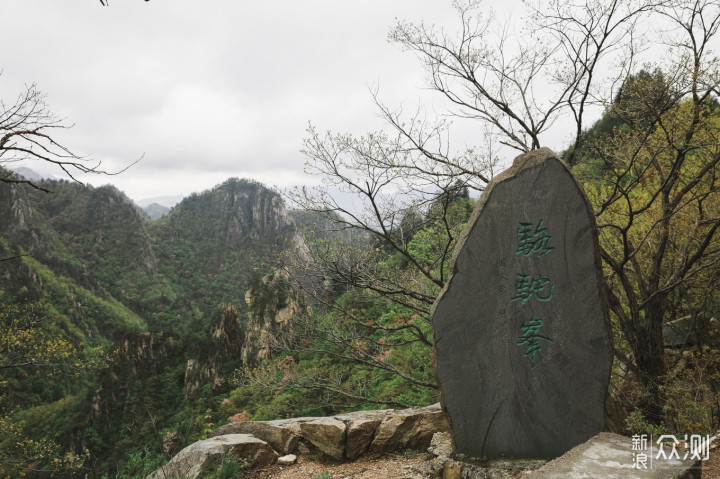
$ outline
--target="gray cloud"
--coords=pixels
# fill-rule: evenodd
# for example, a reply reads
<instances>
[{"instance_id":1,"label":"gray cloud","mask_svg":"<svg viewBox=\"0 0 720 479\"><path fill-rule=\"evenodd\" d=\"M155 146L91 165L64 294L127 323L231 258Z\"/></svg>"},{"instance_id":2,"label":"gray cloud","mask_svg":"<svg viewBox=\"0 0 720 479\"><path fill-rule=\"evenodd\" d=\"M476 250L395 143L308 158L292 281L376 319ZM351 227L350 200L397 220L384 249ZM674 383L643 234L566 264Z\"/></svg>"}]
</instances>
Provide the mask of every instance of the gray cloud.
<instances>
[{"instance_id":1,"label":"gray cloud","mask_svg":"<svg viewBox=\"0 0 720 479\"><path fill-rule=\"evenodd\" d=\"M12 100L26 83L37 82L54 111L76 125L62 137L77 152L102 160L108 169L118 169L144 155L144 160L119 177L87 179L95 184L114 183L134 198L191 192L211 187L229 176L247 176L279 186L316 180L303 177L303 158L299 152L309 120L323 129L360 133L380 127L366 85L379 83L381 94L390 104L416 103L425 77L414 57L387 43L386 34L396 18L452 25L456 19L449 1L421 0L346 2L322 0L258 2L175 0L114 0L108 8L93 0L72 1L38 0L31 2L4 2L3 11L4 23L0 39L5 47L0 64L0 97Z\"/></svg>"}]
</instances>

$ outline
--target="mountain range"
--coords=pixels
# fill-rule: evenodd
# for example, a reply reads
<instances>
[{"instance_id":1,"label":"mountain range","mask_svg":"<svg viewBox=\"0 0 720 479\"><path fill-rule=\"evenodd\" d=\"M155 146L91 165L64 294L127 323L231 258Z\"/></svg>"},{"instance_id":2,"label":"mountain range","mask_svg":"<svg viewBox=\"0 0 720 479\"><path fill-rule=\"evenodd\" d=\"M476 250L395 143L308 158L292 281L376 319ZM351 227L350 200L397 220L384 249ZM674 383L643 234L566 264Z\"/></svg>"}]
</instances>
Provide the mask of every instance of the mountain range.
<instances>
[{"instance_id":1,"label":"mountain range","mask_svg":"<svg viewBox=\"0 0 720 479\"><path fill-rule=\"evenodd\" d=\"M156 443L157 449L163 447L162 429L183 432L177 447L200 436L204 415L218 412L212 398L227 392L230 385L223 381L239 366L248 320L247 290L263 288L261 278L272 271L280 253L303 241L299 228L286 210L279 194L256 182L233 178L207 191L192 194L159 215L150 215L113 186L91 187L63 180L33 180L50 194L25 184L0 184L0 300L2 304L29 307L40 313L42 330L83 350L102 349L105 353L105 366L69 376L49 378L36 368L23 367L7 372L8 390L3 409L16 411L14 419L27 425L27 436L38 440L48 437L62 438L62 450L78 453L88 448L97 473L109 471L139 445ZM304 222L309 221L306 214L297 217Z\"/></svg>"}]
</instances>

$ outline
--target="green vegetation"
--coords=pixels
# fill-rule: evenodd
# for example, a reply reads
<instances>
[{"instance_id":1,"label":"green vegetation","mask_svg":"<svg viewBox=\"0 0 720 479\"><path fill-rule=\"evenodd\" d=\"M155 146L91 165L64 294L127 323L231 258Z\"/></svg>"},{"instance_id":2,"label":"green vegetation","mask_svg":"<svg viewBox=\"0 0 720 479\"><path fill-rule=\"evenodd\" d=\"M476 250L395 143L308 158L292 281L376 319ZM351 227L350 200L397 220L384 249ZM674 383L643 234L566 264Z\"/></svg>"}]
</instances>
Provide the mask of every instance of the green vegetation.
<instances>
[{"instance_id":1,"label":"green vegetation","mask_svg":"<svg viewBox=\"0 0 720 479\"><path fill-rule=\"evenodd\" d=\"M206 437L214 426L225 421L219 406L232 387L227 379L238 366L247 307L243 298L251 280L267 273L294 231L284 212L279 195L252 181L230 180L214 189L188 198L162 219L150 221L121 193L113 187L91 188L63 181L39 183L51 194L23 185L0 184L0 218L5 226L0 234L0 315L4 331L0 341L0 379L6 392L0 399L0 426L3 430L1 475L14 477L24 470L62 474L78 470L114 477L130 460L129 478L134 460L146 464L151 456L166 460L190 442ZM227 335L223 338L213 337L220 327ZM191 360L197 369L187 367Z\"/></svg>"},{"instance_id":2,"label":"green vegetation","mask_svg":"<svg viewBox=\"0 0 720 479\"><path fill-rule=\"evenodd\" d=\"M660 70L651 74L643 71L628 78L605 115L587 134L588 138L574 168L596 210L610 308L615 327L615 356L627 373L616 379L636 381L643 393L625 406L637 409L650 424L664 424L675 430L685 430L694 423L691 401L682 396L688 389L688 375L703 374L710 382L717 365L717 357L701 347L688 351L703 356L702 366L689 364L674 373L679 363L667 362L662 328L665 322L682 317L695 318L698 328L720 314L720 302L717 264L720 240L716 232L720 224L720 194L716 177L720 163L717 146L720 121L717 101L709 96L684 97ZM689 387L702 408L715 407L713 388L698 390L696 384ZM703 429L711 428L715 420L706 414ZM716 348L716 337L707 336L700 338Z\"/></svg>"},{"instance_id":3,"label":"green vegetation","mask_svg":"<svg viewBox=\"0 0 720 479\"><path fill-rule=\"evenodd\" d=\"M153 203L143 208L143 211L147 214L150 219L157 219L170 212L170 208L156 203Z\"/></svg>"},{"instance_id":4,"label":"green vegetation","mask_svg":"<svg viewBox=\"0 0 720 479\"><path fill-rule=\"evenodd\" d=\"M311 308L293 317L292 330L287 332L278 343L275 357L258 365L247 364L236 373L235 382L239 387L229 396L227 406L237 411L245 411L251 419L332 414L346 410L428 405L438 400L436 383L432 366L432 330L430 320L430 308L448 274L450 254L475 204L461 185L451 185L422 211L412 208L396 226L388 230L387 237L373 242L344 242L342 237L309 232L306 239L313 262L299 273L310 278L324 277L325 286L317 290L309 279L304 287L311 296ZM290 254L284 258L289 270L293 270L296 258Z\"/></svg>"},{"instance_id":5,"label":"green vegetation","mask_svg":"<svg viewBox=\"0 0 720 479\"><path fill-rule=\"evenodd\" d=\"M145 450L131 454L121 470L118 471L116 475L112 476L118 479L143 479L163 465L166 461L164 457L154 454ZM103 475L101 479L108 479L109 475Z\"/></svg>"},{"instance_id":6,"label":"green vegetation","mask_svg":"<svg viewBox=\"0 0 720 479\"><path fill-rule=\"evenodd\" d=\"M327 323L317 320L309 340L296 342L315 351L322 349L312 341L324 339L322 352L341 362L363 363L367 370L388 370L418 386L418 377L361 353L369 345L378 345L367 328L377 320L363 301L348 301L346 294L376 296L383 309L391 303L411 307L422 318L423 302L445 284L446 247L451 249L457 231L445 207L434 229L428 220L427 207L436 201L450 207L456 185L480 191L492 175L498 142L525 153L543 146L546 131L564 111L575 123L574 139L563 156L579 176L592 203L599 230L605 285L611 313L614 354L613 395L641 422L670 431L687 429L691 424L706 430L718 430L715 376L717 336L707 333L680 347L685 354L699 354L704 361L684 364L677 372L679 358L665 345L663 327L672 320L689 316L701 330L719 315L720 203L720 118L718 114L718 58L710 47L717 39L720 5L716 2L565 2L527 2L529 36L493 35L494 21L476 1L455 2L460 21L454 34L426 23L398 22L389 39L417 56L426 69L430 89L451 100L448 115L474 121L488 132L488 152L473 148L452 152L446 145L447 122L427 120L421 112L411 117L374 99L390 130L359 135L323 133L311 125L305 143L308 171L356 197L361 208L346 208L326 187L299 191L294 199L306 209L322 215L339 229L363 230L373 240L379 261L373 261L370 249L339 247L310 250L321 269L316 276L331 281L338 296L315 298L340 315ZM635 27L657 23L665 33L666 56L643 70L632 69L638 64ZM588 130L586 114L592 104L606 106L604 117ZM306 385L338 392L353 374L338 374L334 383ZM400 259L394 269L382 268L386 251ZM421 328L414 329L419 344L425 338ZM517 39L517 50L505 47Z\"/></svg>"},{"instance_id":7,"label":"green vegetation","mask_svg":"<svg viewBox=\"0 0 720 479\"><path fill-rule=\"evenodd\" d=\"M89 188L66 182L45 182L52 195L13 185L0 190L28 212L21 225L16 208L0 204L0 214L9 226L0 238L0 253L11 260L0 262L0 299L18 311L7 315L9 324L43 324L28 343L48 355L59 349L75 370L45 368L43 374L36 373L41 364L1 370L10 390L2 409L8 433L1 449L10 455L45 458L32 466L50 470L56 457L63 468L80 467L97 475L142 475L190 443L205 437L217 426L230 420L269 419L299 415L321 415L358 408L428 404L437 400L431 362L432 344L428 308L440 287L417 270L434 270L445 278L449 262L436 256L448 255L474 203L461 187L431 203L423 212L411 210L389 241L403 241L415 262L394 250L387 242L371 243L366 235L318 234L310 226L322 223L310 213L301 215L313 255L370 266L386 285L396 282L413 282L417 299L405 302L400 295L378 294L348 282L345 269L328 275L329 295L321 302L295 292L295 279L281 268L266 278L281 251L289 252L295 230L285 213L278 195L255 183L233 179L216 188L187 198L164 217L150 222L114 187ZM291 329L279 341L269 360L241 365L239 358L248 313L261 318L288 307L298 308ZM245 292L252 289L252 305L245 304ZM286 253L285 266L299 265ZM29 461L20 461L14 471L29 467ZM21 454L19 443L34 448Z\"/></svg>"}]
</instances>

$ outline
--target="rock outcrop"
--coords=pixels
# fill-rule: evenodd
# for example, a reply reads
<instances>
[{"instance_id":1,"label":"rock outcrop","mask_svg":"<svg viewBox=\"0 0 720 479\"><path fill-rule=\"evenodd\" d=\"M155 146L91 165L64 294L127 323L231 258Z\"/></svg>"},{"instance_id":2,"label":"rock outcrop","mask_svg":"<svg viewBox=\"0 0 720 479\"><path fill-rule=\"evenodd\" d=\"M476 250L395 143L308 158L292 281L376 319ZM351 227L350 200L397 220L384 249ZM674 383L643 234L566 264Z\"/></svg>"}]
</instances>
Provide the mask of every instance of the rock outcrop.
<instances>
[{"instance_id":1,"label":"rock outcrop","mask_svg":"<svg viewBox=\"0 0 720 479\"><path fill-rule=\"evenodd\" d=\"M270 444L278 452L286 455L297 451L300 440L300 430L296 420L288 420L264 421L248 421L232 423L221 427L214 432L210 437L215 437L230 434L250 434Z\"/></svg>"},{"instance_id":2,"label":"rock outcrop","mask_svg":"<svg viewBox=\"0 0 720 479\"><path fill-rule=\"evenodd\" d=\"M199 441L182 450L163 467L147 476L147 479L169 479L173 478L192 479L199 477L202 473L218 464L226 454L231 454L237 457L250 459L255 466L260 467L273 463L278 460L278 454L265 442L247 434L230 434Z\"/></svg>"},{"instance_id":3,"label":"rock outcrop","mask_svg":"<svg viewBox=\"0 0 720 479\"><path fill-rule=\"evenodd\" d=\"M249 307L248 320L242 347L241 358L244 364L251 367L271 356L273 347L277 339L288 333L292 328L291 322L294 317L307 311L307 307L301 293L297 291L292 287L288 273L282 270L277 270L258 281L246 292L245 300Z\"/></svg>"},{"instance_id":4,"label":"rock outcrop","mask_svg":"<svg viewBox=\"0 0 720 479\"><path fill-rule=\"evenodd\" d=\"M384 410L362 411L329 417L312 417L267 421L250 421L227 424L217 429L209 439L197 442L180 451L167 465L152 474L147 478L163 479L182 474L183 478L195 478L218 461L223 454L232 454L240 458L253 458L253 466L263 466L275 462L280 456L298 455L310 453L323 455L328 458L338 461L354 460L366 452L383 453L407 449L422 450L429 447L434 434L440 432L449 433L449 425L439 404L430 406L399 410Z\"/></svg>"},{"instance_id":5,"label":"rock outcrop","mask_svg":"<svg viewBox=\"0 0 720 479\"><path fill-rule=\"evenodd\" d=\"M424 449L428 447L434 434L438 432L449 432L449 426L440 406L436 405L400 410L384 410L361 411L329 417L298 418L272 421L251 421L228 424L217 429L212 436L240 433L251 434L271 444L279 452L286 454L302 452L303 446L321 453L336 460L352 460L367 452L381 453L406 449Z\"/></svg>"},{"instance_id":6,"label":"rock outcrop","mask_svg":"<svg viewBox=\"0 0 720 479\"><path fill-rule=\"evenodd\" d=\"M175 206L167 216L166 233L170 233L171 238L188 238L192 240L212 239L215 243L221 244L228 248L244 244L250 241L254 243L260 242L282 246L287 246L287 242L295 231L294 222L289 218L280 195L258 183L251 180L232 178L210 190L197 194L193 193Z\"/></svg>"},{"instance_id":7,"label":"rock outcrop","mask_svg":"<svg viewBox=\"0 0 720 479\"><path fill-rule=\"evenodd\" d=\"M244 333L235 307L231 304L221 303L212 316L213 323L210 327L213 344L211 348L198 352L199 357L188 359L184 380L185 398L191 398L198 394L204 384L212 384L214 388L222 384L220 374L224 361L239 357L243 341Z\"/></svg>"}]
</instances>

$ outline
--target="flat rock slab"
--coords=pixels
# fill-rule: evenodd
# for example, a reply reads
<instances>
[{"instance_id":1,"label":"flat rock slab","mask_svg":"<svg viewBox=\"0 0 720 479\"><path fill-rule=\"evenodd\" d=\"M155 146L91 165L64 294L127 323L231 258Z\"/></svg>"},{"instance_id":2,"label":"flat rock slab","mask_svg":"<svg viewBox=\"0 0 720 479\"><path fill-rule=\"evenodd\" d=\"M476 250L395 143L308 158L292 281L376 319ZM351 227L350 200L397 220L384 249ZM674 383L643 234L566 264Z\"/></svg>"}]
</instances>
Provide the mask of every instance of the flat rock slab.
<instances>
[{"instance_id":1,"label":"flat rock slab","mask_svg":"<svg viewBox=\"0 0 720 479\"><path fill-rule=\"evenodd\" d=\"M665 459L661 457L655 460L656 450L648 454L647 469L634 468L635 458L631 438L611 433L601 433L585 443L574 448L562 456L523 477L529 479L592 478L621 479L675 479L686 478L701 479L701 466L700 461L692 460Z\"/></svg>"},{"instance_id":2,"label":"flat rock slab","mask_svg":"<svg viewBox=\"0 0 720 479\"><path fill-rule=\"evenodd\" d=\"M449 279L432 310L435 341L436 369L443 404L451 427L457 453L482 459L509 457L529 459L553 459L604 430L604 405L610 374L611 359L607 322L607 308L601 287L602 275L594 216L584 192L567 167L547 147L515 158L514 165L489 183L456 247Z\"/></svg>"}]
</instances>

